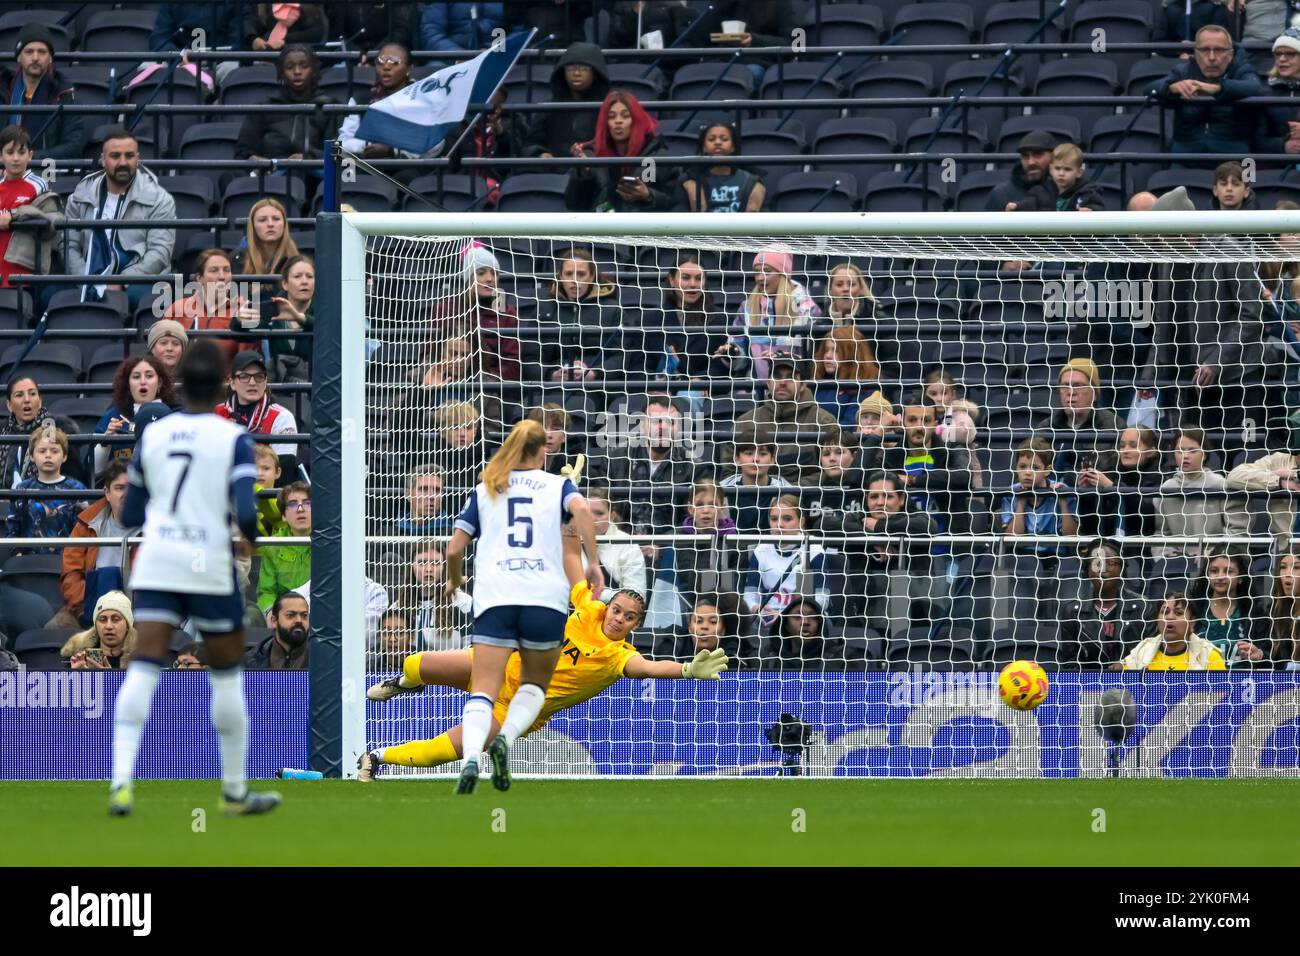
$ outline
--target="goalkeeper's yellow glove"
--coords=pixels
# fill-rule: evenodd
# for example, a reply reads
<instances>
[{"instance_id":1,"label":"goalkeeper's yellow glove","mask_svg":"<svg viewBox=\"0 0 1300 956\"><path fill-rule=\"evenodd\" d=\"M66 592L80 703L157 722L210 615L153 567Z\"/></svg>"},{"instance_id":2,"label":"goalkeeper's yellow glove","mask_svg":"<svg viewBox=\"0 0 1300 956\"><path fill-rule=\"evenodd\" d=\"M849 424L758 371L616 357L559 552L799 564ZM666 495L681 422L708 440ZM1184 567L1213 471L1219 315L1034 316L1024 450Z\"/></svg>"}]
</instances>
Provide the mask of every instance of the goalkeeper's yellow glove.
<instances>
[{"instance_id":1,"label":"goalkeeper's yellow glove","mask_svg":"<svg viewBox=\"0 0 1300 956\"><path fill-rule=\"evenodd\" d=\"M720 672L728 669L726 652L719 647L711 651L701 650L691 662L683 664L682 672L683 678L689 679L718 680Z\"/></svg>"},{"instance_id":2,"label":"goalkeeper's yellow glove","mask_svg":"<svg viewBox=\"0 0 1300 956\"><path fill-rule=\"evenodd\" d=\"M564 465L560 470L560 475L569 478L575 485L579 484L586 461L586 456L580 453L576 457L573 463Z\"/></svg>"}]
</instances>

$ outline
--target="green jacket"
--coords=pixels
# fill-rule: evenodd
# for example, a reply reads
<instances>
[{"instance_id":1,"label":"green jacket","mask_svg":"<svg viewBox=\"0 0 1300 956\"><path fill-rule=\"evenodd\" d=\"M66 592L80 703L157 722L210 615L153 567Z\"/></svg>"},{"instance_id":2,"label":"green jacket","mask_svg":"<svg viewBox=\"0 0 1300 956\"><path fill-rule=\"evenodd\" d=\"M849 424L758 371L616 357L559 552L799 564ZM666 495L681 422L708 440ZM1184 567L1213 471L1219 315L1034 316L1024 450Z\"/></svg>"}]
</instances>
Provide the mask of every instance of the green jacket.
<instances>
[{"instance_id":1,"label":"green jacket","mask_svg":"<svg viewBox=\"0 0 1300 956\"><path fill-rule=\"evenodd\" d=\"M261 546L257 552L261 560L258 584L258 607L265 612L280 594L293 589L309 581L311 576L311 546ZM292 537L296 534L287 524L275 530L271 537Z\"/></svg>"}]
</instances>

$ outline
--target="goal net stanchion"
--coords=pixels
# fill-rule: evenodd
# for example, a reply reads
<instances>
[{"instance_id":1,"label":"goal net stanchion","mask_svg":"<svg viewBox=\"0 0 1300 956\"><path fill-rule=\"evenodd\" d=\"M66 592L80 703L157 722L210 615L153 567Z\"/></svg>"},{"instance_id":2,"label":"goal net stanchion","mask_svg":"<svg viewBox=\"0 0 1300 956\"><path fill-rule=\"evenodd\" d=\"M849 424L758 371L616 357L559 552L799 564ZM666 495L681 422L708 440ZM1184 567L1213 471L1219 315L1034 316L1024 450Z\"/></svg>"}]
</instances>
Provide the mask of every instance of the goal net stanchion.
<instances>
[{"instance_id":1,"label":"goal net stanchion","mask_svg":"<svg viewBox=\"0 0 1300 956\"><path fill-rule=\"evenodd\" d=\"M594 215L352 214L322 217L314 401L317 443L313 601L313 764L350 775L362 749L439 735L459 719L461 692L442 686L380 705L366 702L365 686L398 672L407 652L467 647L467 609L442 595L446 538L484 462L515 421L532 413L548 432L550 470L586 455L583 483L604 529L601 559L612 579L645 595L648 616L631 640L646 657L684 659L717 641L733 661L722 682L622 681L522 741L515 754L522 774L1072 776L1111 772L1213 775L1294 772L1297 742L1286 734L1300 654L1289 630L1292 506L1276 474L1300 441L1287 303L1300 299L1300 216L1293 212L1193 213ZM998 702L997 671L1014 659L1035 659L1047 668L1052 692L1036 712L1016 712ZM1137 697L1143 722L1108 756L1093 706L1117 686ZM456 772L453 765L391 774Z\"/></svg>"}]
</instances>

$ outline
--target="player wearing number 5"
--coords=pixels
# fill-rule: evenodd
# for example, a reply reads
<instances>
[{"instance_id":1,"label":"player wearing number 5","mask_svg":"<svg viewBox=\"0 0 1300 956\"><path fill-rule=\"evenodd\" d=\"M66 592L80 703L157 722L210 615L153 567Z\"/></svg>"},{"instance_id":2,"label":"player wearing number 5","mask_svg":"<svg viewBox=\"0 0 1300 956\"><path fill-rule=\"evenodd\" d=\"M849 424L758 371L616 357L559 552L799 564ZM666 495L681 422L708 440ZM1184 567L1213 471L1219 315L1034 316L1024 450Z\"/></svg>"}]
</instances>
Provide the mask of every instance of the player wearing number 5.
<instances>
[{"instance_id":1,"label":"player wearing number 5","mask_svg":"<svg viewBox=\"0 0 1300 956\"><path fill-rule=\"evenodd\" d=\"M132 784L137 756L173 630L188 618L203 635L211 685L211 715L218 737L222 771L222 807L229 816L263 813L278 805L278 794L249 792L245 777L249 724L239 664L244 651L243 604L236 575L231 530L232 516L248 542L256 537L258 516L252 487L257 475L251 439L245 429L212 413L225 391L227 364L221 349L209 339L191 344L179 365L186 396L185 410L155 421L138 434L135 452L130 462L122 522L128 528L143 526L143 538L130 574L138 642L115 704L109 814L123 817L132 811Z\"/></svg>"},{"instance_id":2,"label":"player wearing number 5","mask_svg":"<svg viewBox=\"0 0 1300 956\"><path fill-rule=\"evenodd\" d=\"M715 680L727 666L724 650L700 651L690 663L646 660L627 640L644 615L646 602L638 592L626 589L616 592L607 604L593 599L586 581L579 581L571 591L575 611L569 616L559 662L552 677L540 715L524 734L531 733L546 725L551 716L596 696L625 676L633 680L646 678ZM404 662L403 675L372 686L366 693L371 700L386 701L399 694L419 692L426 684L466 689L476 649L411 654ZM374 780L383 764L430 768L457 760L466 752L462 746L463 728L457 725L433 740L421 740L369 751L358 762L358 780ZM502 723L519 685L520 661L511 657L504 685L493 712L494 725Z\"/></svg>"},{"instance_id":3,"label":"player wearing number 5","mask_svg":"<svg viewBox=\"0 0 1300 956\"><path fill-rule=\"evenodd\" d=\"M475 542L473 654L468 697L462 712L463 747L468 759L455 789L459 794L474 792L478 775L477 755L483 750L493 723L492 710L504 682L508 660L519 652L519 685L490 748L493 785L502 790L509 788L508 747L538 719L565 637L570 587L583 579L580 562L565 559L562 535L565 522L572 520L590 564L585 578L597 594L603 588L593 519L585 500L569 478L545 473L546 439L542 425L526 419L518 423L486 467L457 520L447 554L449 595L463 584L464 557L470 542Z\"/></svg>"}]
</instances>

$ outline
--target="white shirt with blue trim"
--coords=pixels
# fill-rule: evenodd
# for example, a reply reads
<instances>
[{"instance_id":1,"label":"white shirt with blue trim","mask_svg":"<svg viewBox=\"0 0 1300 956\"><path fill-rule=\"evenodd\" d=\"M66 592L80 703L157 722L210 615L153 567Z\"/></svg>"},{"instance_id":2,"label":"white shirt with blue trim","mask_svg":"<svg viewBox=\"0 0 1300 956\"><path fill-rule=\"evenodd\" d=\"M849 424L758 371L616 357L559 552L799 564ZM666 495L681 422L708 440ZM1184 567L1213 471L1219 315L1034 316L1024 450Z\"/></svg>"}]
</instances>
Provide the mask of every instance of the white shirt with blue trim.
<instances>
[{"instance_id":1,"label":"white shirt with blue trim","mask_svg":"<svg viewBox=\"0 0 1300 956\"><path fill-rule=\"evenodd\" d=\"M570 587L563 567L562 528L572 500L582 497L570 479L537 469L512 471L508 491L493 498L479 482L454 525L476 540L473 579L473 613L476 618L487 609L504 606L540 606L568 613Z\"/></svg>"}]
</instances>

